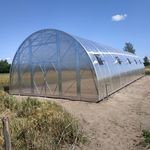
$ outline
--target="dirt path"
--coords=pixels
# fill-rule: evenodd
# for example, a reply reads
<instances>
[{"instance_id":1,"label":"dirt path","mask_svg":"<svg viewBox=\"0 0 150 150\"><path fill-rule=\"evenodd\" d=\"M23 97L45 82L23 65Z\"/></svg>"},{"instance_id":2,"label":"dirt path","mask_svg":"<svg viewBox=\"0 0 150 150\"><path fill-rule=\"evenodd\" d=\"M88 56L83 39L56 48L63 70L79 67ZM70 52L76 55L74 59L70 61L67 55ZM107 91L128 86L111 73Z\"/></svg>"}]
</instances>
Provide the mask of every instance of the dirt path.
<instances>
[{"instance_id":1,"label":"dirt path","mask_svg":"<svg viewBox=\"0 0 150 150\"><path fill-rule=\"evenodd\" d=\"M141 140L141 134L143 129L150 129L150 75L143 78L126 87L118 92L110 96L108 100L101 101L100 103L93 103L74 101L63 100L55 99L50 99L60 104L67 110L77 118L84 128L91 142L86 146L82 149L89 150L139 150L143 149L139 144Z\"/></svg>"}]
</instances>

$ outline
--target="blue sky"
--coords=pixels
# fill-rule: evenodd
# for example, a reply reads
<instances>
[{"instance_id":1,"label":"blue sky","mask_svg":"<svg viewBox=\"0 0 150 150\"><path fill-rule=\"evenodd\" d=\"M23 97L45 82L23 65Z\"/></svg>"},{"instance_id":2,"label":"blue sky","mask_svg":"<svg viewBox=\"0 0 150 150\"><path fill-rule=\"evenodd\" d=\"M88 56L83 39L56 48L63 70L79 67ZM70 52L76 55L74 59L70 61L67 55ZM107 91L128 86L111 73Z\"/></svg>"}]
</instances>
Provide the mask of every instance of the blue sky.
<instances>
[{"instance_id":1,"label":"blue sky","mask_svg":"<svg viewBox=\"0 0 150 150\"><path fill-rule=\"evenodd\" d=\"M104 44L111 46L118 49L122 50L125 42L131 42L136 50L136 54L142 57L146 55L150 57L150 0L0 0L0 59L13 58L14 55L17 49L23 40L32 33L38 30L45 28L54 28L85 38Z\"/></svg>"}]
</instances>

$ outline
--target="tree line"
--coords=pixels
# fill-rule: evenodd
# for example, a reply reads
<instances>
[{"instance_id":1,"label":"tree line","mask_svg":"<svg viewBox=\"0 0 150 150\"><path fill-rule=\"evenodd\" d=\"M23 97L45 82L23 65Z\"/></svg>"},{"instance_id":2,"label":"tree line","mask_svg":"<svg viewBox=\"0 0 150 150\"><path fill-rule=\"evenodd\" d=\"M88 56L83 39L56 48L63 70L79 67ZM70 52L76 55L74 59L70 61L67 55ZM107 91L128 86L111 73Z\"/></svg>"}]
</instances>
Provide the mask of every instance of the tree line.
<instances>
[{"instance_id":1,"label":"tree line","mask_svg":"<svg viewBox=\"0 0 150 150\"><path fill-rule=\"evenodd\" d=\"M9 72L11 65L12 64L9 64L7 60L0 60L0 73L9 73Z\"/></svg>"},{"instance_id":2,"label":"tree line","mask_svg":"<svg viewBox=\"0 0 150 150\"><path fill-rule=\"evenodd\" d=\"M0 73L9 73L11 65L12 64L9 64L7 60L0 60ZM126 42L124 47L123 50L127 52L135 54L136 50L134 48L132 43L128 42ZM150 65L150 59L146 56L143 58L144 64L146 66Z\"/></svg>"},{"instance_id":3,"label":"tree line","mask_svg":"<svg viewBox=\"0 0 150 150\"><path fill-rule=\"evenodd\" d=\"M127 42L126 44L125 42L124 51L125 51L135 54L135 49L133 48L133 44L129 42ZM149 66L150 64L150 57L149 59L146 55L143 59L144 63L143 61L144 65L145 66Z\"/></svg>"}]
</instances>

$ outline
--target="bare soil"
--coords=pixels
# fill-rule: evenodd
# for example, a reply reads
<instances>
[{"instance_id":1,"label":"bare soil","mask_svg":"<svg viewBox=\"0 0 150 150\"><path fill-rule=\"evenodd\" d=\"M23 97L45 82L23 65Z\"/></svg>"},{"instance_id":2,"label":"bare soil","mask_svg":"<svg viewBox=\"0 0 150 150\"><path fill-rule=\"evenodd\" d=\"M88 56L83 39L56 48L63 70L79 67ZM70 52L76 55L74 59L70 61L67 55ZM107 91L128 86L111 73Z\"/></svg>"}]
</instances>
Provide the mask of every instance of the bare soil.
<instances>
[{"instance_id":1,"label":"bare soil","mask_svg":"<svg viewBox=\"0 0 150 150\"><path fill-rule=\"evenodd\" d=\"M141 150L145 149L142 144L143 139L141 135L142 135L142 130L150 130L150 76L146 76L133 83L112 95L106 100L106 99L98 103L93 103L77 101L73 101L57 99L53 99L47 98L48 100L53 101L60 104L68 111L77 118L85 131L89 139L89 143L82 147L82 149L89 150ZM15 96L19 98L21 97Z\"/></svg>"}]
</instances>

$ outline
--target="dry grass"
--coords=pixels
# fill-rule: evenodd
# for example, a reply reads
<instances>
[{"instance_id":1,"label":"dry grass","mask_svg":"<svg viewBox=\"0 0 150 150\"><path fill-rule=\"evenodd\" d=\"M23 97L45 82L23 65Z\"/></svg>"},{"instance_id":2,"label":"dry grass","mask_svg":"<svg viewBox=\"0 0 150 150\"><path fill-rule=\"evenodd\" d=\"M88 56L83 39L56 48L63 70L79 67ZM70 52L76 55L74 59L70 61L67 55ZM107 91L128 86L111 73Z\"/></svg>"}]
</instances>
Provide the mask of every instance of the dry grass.
<instances>
[{"instance_id":1,"label":"dry grass","mask_svg":"<svg viewBox=\"0 0 150 150\"><path fill-rule=\"evenodd\" d=\"M11 96L3 91L4 87L9 86L9 74L0 74L0 119L4 115L8 116L10 123L11 138L13 150L14 149L18 150L23 149L28 149L32 150L41 149L47 150L48 149L61 149L63 148L68 149L75 146L79 146L86 141L83 132L78 123L78 121L67 112L59 105L55 103L51 103L46 101L39 101L35 99L28 98L21 101L17 101L13 96ZM4 143L2 133L2 125L0 121L0 149L3 149L3 145Z\"/></svg>"},{"instance_id":2,"label":"dry grass","mask_svg":"<svg viewBox=\"0 0 150 150\"><path fill-rule=\"evenodd\" d=\"M36 100L38 99L33 99L29 98L19 101L18 101L13 97L1 90L0 91L0 119L3 115L8 116L10 124L11 140L12 144L12 148L18 150L22 149L23 150L29 149L32 150L42 149L46 150L51 149L53 150L58 149L67 149L74 148L74 146L80 147L80 145L84 144L87 140L83 132L78 123L78 121L67 112L59 105L53 102L41 101ZM3 149L3 145L4 143L2 133L2 125L0 121L0 149Z\"/></svg>"},{"instance_id":3,"label":"dry grass","mask_svg":"<svg viewBox=\"0 0 150 150\"><path fill-rule=\"evenodd\" d=\"M4 89L3 88L9 85L9 74L0 74L0 89Z\"/></svg>"},{"instance_id":4,"label":"dry grass","mask_svg":"<svg viewBox=\"0 0 150 150\"><path fill-rule=\"evenodd\" d=\"M146 66L145 69L145 73L146 75L150 75L150 66Z\"/></svg>"}]
</instances>

